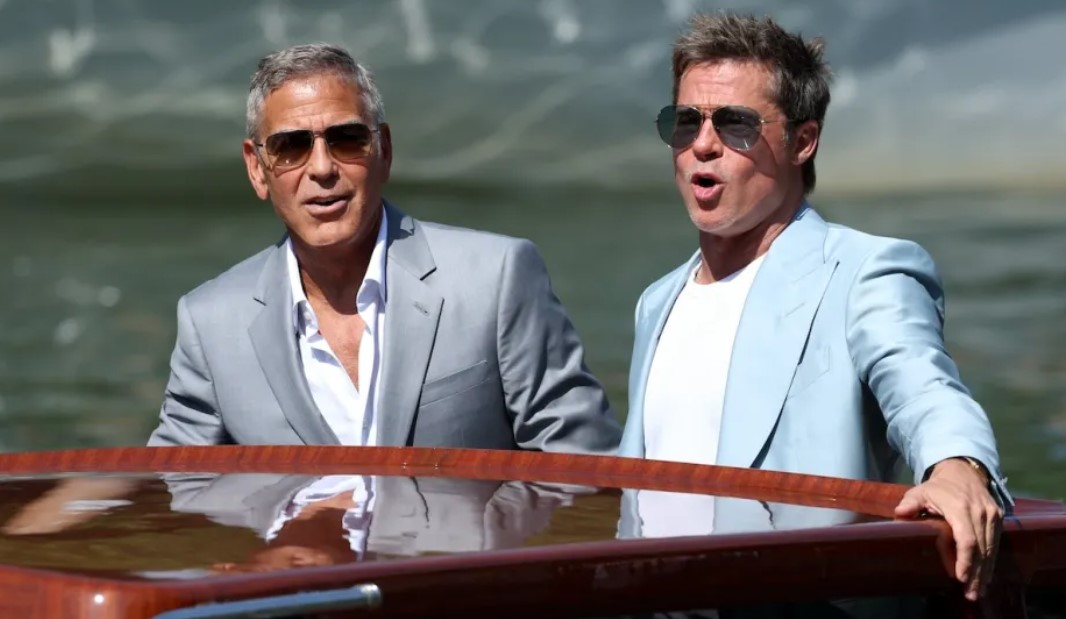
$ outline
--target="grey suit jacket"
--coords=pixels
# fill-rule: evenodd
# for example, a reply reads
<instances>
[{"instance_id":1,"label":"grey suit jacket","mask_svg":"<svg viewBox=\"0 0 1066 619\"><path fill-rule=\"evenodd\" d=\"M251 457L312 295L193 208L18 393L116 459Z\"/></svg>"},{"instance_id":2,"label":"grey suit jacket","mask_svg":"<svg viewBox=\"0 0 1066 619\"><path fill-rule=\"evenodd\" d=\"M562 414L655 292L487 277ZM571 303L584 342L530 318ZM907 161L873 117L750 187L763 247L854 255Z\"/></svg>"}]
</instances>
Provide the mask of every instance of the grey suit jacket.
<instances>
[{"instance_id":1,"label":"grey suit jacket","mask_svg":"<svg viewBox=\"0 0 1066 619\"><path fill-rule=\"evenodd\" d=\"M379 446L424 446L607 453L617 448L621 433L602 388L583 363L583 347L565 311L553 293L543 261L530 241L417 221L387 204L386 329L378 410ZM338 444L338 440L315 405L302 372L292 317L292 301L282 241L186 294L178 303L178 334L158 427L149 438L149 445L260 444Z\"/></svg>"},{"instance_id":2,"label":"grey suit jacket","mask_svg":"<svg viewBox=\"0 0 1066 619\"><path fill-rule=\"evenodd\" d=\"M374 480L375 505L368 535L367 550L389 556L415 556L425 553L452 553L523 547L526 539L547 528L556 509L569 505L574 497L563 489L517 481L474 480L437 477L410 478L382 476ZM319 479L313 476L262 474L171 474L164 477L172 497L171 508L175 511L201 514L221 524L252 529L264 539L285 508L300 490Z\"/></svg>"}]
</instances>

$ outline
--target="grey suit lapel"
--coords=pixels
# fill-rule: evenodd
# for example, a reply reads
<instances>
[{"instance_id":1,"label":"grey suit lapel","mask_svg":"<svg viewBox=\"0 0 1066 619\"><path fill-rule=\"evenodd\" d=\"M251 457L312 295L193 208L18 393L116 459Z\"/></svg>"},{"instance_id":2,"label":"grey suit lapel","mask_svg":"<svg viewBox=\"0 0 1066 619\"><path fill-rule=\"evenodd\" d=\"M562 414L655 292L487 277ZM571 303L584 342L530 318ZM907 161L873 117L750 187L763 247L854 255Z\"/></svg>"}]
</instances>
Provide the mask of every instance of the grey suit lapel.
<instances>
[{"instance_id":1,"label":"grey suit lapel","mask_svg":"<svg viewBox=\"0 0 1066 619\"><path fill-rule=\"evenodd\" d=\"M256 355L273 393L292 428L305 444L340 444L338 440L315 405L301 370L292 318L292 298L287 270L285 247L281 242L268 257L260 276L255 297L264 307L248 329Z\"/></svg>"},{"instance_id":2,"label":"grey suit lapel","mask_svg":"<svg viewBox=\"0 0 1066 619\"><path fill-rule=\"evenodd\" d=\"M413 556L419 553L419 536L425 534L428 527L428 506L415 478L391 476L380 476L375 478L375 502L367 539L367 550L377 553L394 556Z\"/></svg>"},{"instance_id":3,"label":"grey suit lapel","mask_svg":"<svg viewBox=\"0 0 1066 619\"><path fill-rule=\"evenodd\" d=\"M386 203L389 226L386 277L385 343L380 387L381 391L378 428L379 446L402 446L407 444L433 348L444 298L429 287L424 281L436 268L431 252L415 221L390 205Z\"/></svg>"},{"instance_id":4,"label":"grey suit lapel","mask_svg":"<svg viewBox=\"0 0 1066 619\"><path fill-rule=\"evenodd\" d=\"M244 476L256 486L237 507L247 511L249 526L265 539L267 534L289 503L299 491L317 481L320 477L304 475L265 475L258 474ZM241 496L242 492L234 495Z\"/></svg>"},{"instance_id":5,"label":"grey suit lapel","mask_svg":"<svg viewBox=\"0 0 1066 619\"><path fill-rule=\"evenodd\" d=\"M763 448L774 429L807 339L813 319L837 262L825 262L824 247L827 225L815 212L805 205L796 218L774 242L750 290L735 339L726 390L721 430L719 436L717 463L724 466L749 467L759 465Z\"/></svg>"}]
</instances>

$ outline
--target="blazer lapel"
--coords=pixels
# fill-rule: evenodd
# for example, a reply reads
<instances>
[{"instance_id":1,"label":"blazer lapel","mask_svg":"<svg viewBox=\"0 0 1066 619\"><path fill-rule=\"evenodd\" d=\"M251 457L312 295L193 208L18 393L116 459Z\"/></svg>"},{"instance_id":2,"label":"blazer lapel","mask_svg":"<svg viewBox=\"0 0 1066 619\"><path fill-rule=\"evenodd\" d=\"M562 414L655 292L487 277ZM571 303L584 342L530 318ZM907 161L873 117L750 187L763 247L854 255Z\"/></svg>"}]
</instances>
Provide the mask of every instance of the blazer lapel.
<instances>
[{"instance_id":1,"label":"blazer lapel","mask_svg":"<svg viewBox=\"0 0 1066 619\"><path fill-rule=\"evenodd\" d=\"M413 556L419 553L429 533L429 509L425 497L420 490L418 479L409 477L387 476L378 476L374 481L375 503L367 537L367 550L379 554L395 556Z\"/></svg>"},{"instance_id":2,"label":"blazer lapel","mask_svg":"<svg viewBox=\"0 0 1066 619\"><path fill-rule=\"evenodd\" d=\"M763 450L775 427L816 313L837 262L825 262L824 247L827 225L815 212L805 205L795 219L772 245L749 293L735 339L726 390L717 457L719 466L758 467L764 455Z\"/></svg>"},{"instance_id":3,"label":"blazer lapel","mask_svg":"<svg viewBox=\"0 0 1066 619\"><path fill-rule=\"evenodd\" d=\"M437 331L443 300L424 280L436 269L431 253L414 220L386 203L389 224L386 281L385 337L381 391L378 430L379 446L403 446L407 444L418 405Z\"/></svg>"},{"instance_id":4,"label":"blazer lapel","mask_svg":"<svg viewBox=\"0 0 1066 619\"><path fill-rule=\"evenodd\" d=\"M277 246L266 261L258 283L255 299L265 305L248 329L256 355L273 393L290 425L303 442L308 445L340 443L315 405L300 366L292 315L292 299L285 257L285 247L283 243Z\"/></svg>"},{"instance_id":5,"label":"blazer lapel","mask_svg":"<svg viewBox=\"0 0 1066 619\"><path fill-rule=\"evenodd\" d=\"M321 478L314 476L298 475L245 474L244 477L257 488L243 499L237 508L245 510L248 515L249 523L261 537L265 538L269 531L298 492Z\"/></svg>"},{"instance_id":6,"label":"blazer lapel","mask_svg":"<svg viewBox=\"0 0 1066 619\"><path fill-rule=\"evenodd\" d=\"M637 322L634 343L634 351L631 363L633 367L629 392L630 396L629 410L623 435L618 452L623 457L644 457L643 405L646 387L656 347L671 310L692 271L698 262L700 255L697 251L690 260L670 274L665 285L649 293L644 299L645 306L640 308L640 314L654 318Z\"/></svg>"}]
</instances>

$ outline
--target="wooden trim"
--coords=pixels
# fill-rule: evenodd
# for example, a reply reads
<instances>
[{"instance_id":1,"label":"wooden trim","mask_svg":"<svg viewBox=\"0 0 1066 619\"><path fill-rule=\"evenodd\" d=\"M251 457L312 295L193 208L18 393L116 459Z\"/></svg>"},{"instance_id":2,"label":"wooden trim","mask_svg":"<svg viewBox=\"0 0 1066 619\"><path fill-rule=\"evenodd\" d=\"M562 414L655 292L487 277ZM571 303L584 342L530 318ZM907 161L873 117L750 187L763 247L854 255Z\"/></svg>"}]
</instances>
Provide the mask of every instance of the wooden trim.
<instances>
[{"instance_id":1,"label":"wooden trim","mask_svg":"<svg viewBox=\"0 0 1066 619\"><path fill-rule=\"evenodd\" d=\"M663 600L672 600L680 609L742 603L819 599L823 597L936 592L954 588L938 557L936 538L947 534L946 527L920 523L882 523L803 531L649 540L614 541L307 569L274 573L212 578L189 582L140 583L65 576L34 570L0 567L0 609L18 617L142 617L203 601L244 598L371 583L382 589L385 617L485 616L502 608L519 609L530 616L584 616L662 610Z\"/></svg>"},{"instance_id":2,"label":"wooden trim","mask_svg":"<svg viewBox=\"0 0 1066 619\"><path fill-rule=\"evenodd\" d=\"M306 446L208 446L204 447L142 447L0 454L0 470L8 474L43 474L61 472L141 473L148 472L214 472L223 473L278 472L315 475L351 473L354 466L363 474L417 476L451 476L478 479L506 479L709 494L846 510L889 519L906 490L907 486L751 469L700 465L629 458L520 451L378 447Z\"/></svg>"},{"instance_id":3,"label":"wooden trim","mask_svg":"<svg viewBox=\"0 0 1066 619\"><path fill-rule=\"evenodd\" d=\"M121 581L0 566L0 616L51 617L150 617L164 611L210 601L232 600L372 583L381 588L385 604L377 616L398 617L494 616L504 606L512 616L588 616L663 610L663 599L680 609L743 603L911 593L939 595L954 616L980 616L978 607L959 602L959 585L951 578L951 530L940 520L883 522L814 529L662 539L618 540L356 564L273 573L222 576L189 581ZM701 493L848 510L889 519L907 486L765 471L596 456L446 449L253 446L134 448L0 454L0 471L8 475L53 474L63 472L137 473L156 472L282 472L292 474L367 474L502 479ZM996 580L999 617L1024 617L1022 586L1066 584L1066 509L1045 501L1019 501L1019 511L1005 522Z\"/></svg>"}]
</instances>

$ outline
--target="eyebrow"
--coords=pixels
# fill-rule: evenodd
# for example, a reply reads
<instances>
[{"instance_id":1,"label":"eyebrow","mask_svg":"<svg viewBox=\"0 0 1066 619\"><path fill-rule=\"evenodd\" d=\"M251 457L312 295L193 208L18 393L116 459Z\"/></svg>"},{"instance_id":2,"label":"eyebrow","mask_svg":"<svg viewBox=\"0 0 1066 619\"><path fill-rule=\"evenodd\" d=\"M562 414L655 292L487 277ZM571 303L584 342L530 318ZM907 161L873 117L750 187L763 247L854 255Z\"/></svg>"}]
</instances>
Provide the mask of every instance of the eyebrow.
<instances>
[{"instance_id":1,"label":"eyebrow","mask_svg":"<svg viewBox=\"0 0 1066 619\"><path fill-rule=\"evenodd\" d=\"M352 124L364 124L371 127L370 123L369 123L360 118L356 117L349 120L328 124L323 130L330 127L347 125ZM266 134L266 137L280 133L285 133L297 131L307 131L312 130L305 127L295 127L291 128L278 128Z\"/></svg>"}]
</instances>

